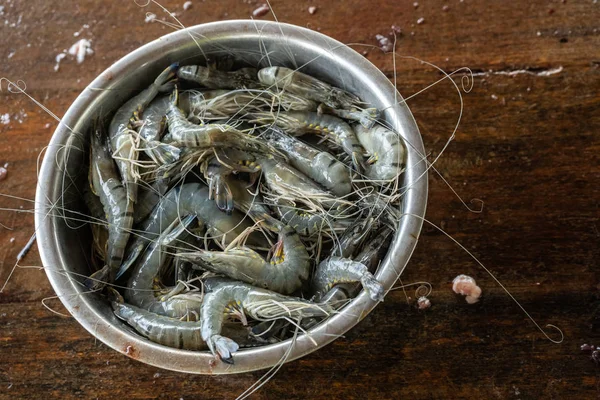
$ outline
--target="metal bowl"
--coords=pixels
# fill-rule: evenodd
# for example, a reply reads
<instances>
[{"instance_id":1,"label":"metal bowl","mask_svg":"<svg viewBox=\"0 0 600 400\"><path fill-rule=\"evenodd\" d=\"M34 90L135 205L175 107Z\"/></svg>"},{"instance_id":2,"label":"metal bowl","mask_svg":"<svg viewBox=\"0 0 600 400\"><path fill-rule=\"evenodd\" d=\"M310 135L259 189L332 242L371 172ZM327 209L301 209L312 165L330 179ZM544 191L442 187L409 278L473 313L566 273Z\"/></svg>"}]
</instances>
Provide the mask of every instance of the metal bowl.
<instances>
[{"instance_id":1,"label":"metal bowl","mask_svg":"<svg viewBox=\"0 0 600 400\"><path fill-rule=\"evenodd\" d=\"M383 116L408 143L407 169L403 176L403 213L424 216L427 194L426 164L422 162L423 144L413 116L405 104L394 104L401 98L387 78L365 58L340 42L317 32L289 24L244 20L232 20L195 26L166 35L128 54L105 71L86 88L70 107L53 135L42 165L36 196L36 227L39 250L49 280L64 305L80 324L97 338L112 348L142 362L166 369L191 373L212 374L238 373L268 368L281 361L290 346L291 340L258 348L240 350L234 357L235 365L214 362L214 357L207 352L193 352L164 347L143 338L114 316L108 303L98 294L88 293L81 283L89 273L91 238L86 225L75 221L84 211L79 191L88 175L84 169L90 120L99 113L108 114L150 83L165 67L174 62L185 64L202 63L209 57L231 54L249 64L257 66L279 65L296 68L351 92L383 111ZM308 354L329 343L353 327L377 305L363 290L356 298L339 313L309 331L317 346L305 335L299 336L285 361L290 361ZM422 224L422 219L407 215L401 219L394 242L375 276L387 290L393 285L405 267L415 247Z\"/></svg>"}]
</instances>

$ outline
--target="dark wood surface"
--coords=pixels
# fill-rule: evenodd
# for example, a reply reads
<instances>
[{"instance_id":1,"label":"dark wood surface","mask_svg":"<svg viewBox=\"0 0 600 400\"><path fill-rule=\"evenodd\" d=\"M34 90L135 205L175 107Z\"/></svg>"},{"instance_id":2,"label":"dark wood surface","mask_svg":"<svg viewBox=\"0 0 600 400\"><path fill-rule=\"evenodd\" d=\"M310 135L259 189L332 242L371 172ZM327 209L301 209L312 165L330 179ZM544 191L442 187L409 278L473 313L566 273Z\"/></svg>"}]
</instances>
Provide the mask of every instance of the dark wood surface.
<instances>
[{"instance_id":1,"label":"dark wood surface","mask_svg":"<svg viewBox=\"0 0 600 400\"><path fill-rule=\"evenodd\" d=\"M473 91L464 95L464 113L456 136L436 167L466 201L476 197L486 202L482 214L468 212L438 176L431 174L427 217L471 250L497 277L542 326L552 322L566 335L561 345L548 342L502 289L457 246L436 230L426 226L401 282L429 281L433 285L432 308L422 313L416 309L414 290L392 292L373 313L341 339L319 351L287 365L253 398L425 399L436 398L517 399L600 397L600 370L579 347L584 343L600 344L599 293L600 219L600 5L591 0L510 2L469 0L406 2L380 0L324 2L272 0L278 20L315 29L345 43L377 44L375 34L388 34L393 23L401 27L396 58L397 88L408 97L442 77L433 67L403 56L412 56L435 64L449 72L467 66L475 73ZM157 369L127 358L97 341L73 319L58 316L45 309L40 301L54 294L42 269L17 269L0 298L0 398L128 398L211 399L234 398L261 376L261 372L225 377L194 376ZM60 117L87 84L112 63L139 46L172 30L160 24L144 22L146 10L165 16L155 5L142 9L132 1L11 1L4 1L0 19L0 76L26 81L28 92ZM33 215L3 209L32 210L38 157L57 123L26 97L8 93L2 81L0 115L9 113L11 122L0 125L0 165L8 163L8 177L0 183L0 222L13 230L0 228L0 285L6 281L18 253L33 231ZM461 106L456 92L447 80L409 100L432 159L450 136ZM249 17L258 4L254 0L194 1L190 10L182 11L183 0L163 2L187 25L225 19ZM451 279L464 272L476 278L484 293L483 301L471 307L451 291ZM79 65L71 58L64 59L55 73L55 56L82 37L91 39L94 53ZM368 48L367 57L393 79L393 57L376 49ZM40 266L39 254L34 247L22 265ZM48 300L48 306L63 311L58 300ZM314 16L307 12L311 5L318 6ZM79 37L73 37L87 23Z\"/></svg>"}]
</instances>

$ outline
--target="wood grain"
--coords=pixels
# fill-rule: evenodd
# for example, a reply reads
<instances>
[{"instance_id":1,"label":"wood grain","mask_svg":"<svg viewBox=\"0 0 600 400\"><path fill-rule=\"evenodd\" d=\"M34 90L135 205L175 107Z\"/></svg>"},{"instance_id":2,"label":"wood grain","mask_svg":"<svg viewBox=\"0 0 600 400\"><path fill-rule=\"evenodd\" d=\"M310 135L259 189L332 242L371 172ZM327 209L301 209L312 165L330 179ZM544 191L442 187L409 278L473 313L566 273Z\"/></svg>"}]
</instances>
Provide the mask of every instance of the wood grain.
<instances>
[{"instance_id":1,"label":"wood grain","mask_svg":"<svg viewBox=\"0 0 600 400\"><path fill-rule=\"evenodd\" d=\"M400 26L395 67L392 56L371 47L355 46L392 79L406 98L443 77L439 71L408 56L426 60L449 72L468 66L475 74L472 91L463 94L464 110L456 136L435 167L467 202L474 197L486 202L482 214L468 212L436 173L430 174L430 193L427 217L471 250L496 276L542 326L551 323L560 327L566 337L560 345L548 342L489 275L439 231L427 225L401 282L428 281L433 285L432 308L424 312L416 311L414 291L395 291L346 337L286 367L253 398L426 399L446 398L555 399L600 397L600 371L579 348L583 343L600 344L599 290L600 230L600 50L600 4L586 0L513 2L459 1L398 2L382 0L310 1L271 1L279 20L315 29L345 43L376 45L375 34L387 34L392 24ZM17 269L0 298L0 398L157 398L212 399L233 398L261 376L261 372L225 377L193 376L156 369L120 355L95 340L71 318L62 318L45 310L40 301L54 294L41 269ZM143 22L147 11L166 16L157 6L140 7L132 1L13 1L4 3L0 16L0 76L26 82L28 92L60 117L81 90L110 64L141 45L172 30L162 24ZM0 228L0 285L6 281L19 251L33 232L33 204L38 156L48 141L57 122L24 96L7 92L6 82L1 82L0 115L9 113L10 123L0 125L0 165L8 163L8 177L0 183L0 223L12 229ZM432 158L438 155L451 134L461 109L457 92L447 80L408 100ZM247 18L259 4L253 0L195 1L188 11L182 9L183 1L164 1L185 26L217 20ZM471 307L451 292L451 280L460 272L474 276L484 291L484 300ZM55 73L55 56L82 37L90 39L95 53L80 64L66 58ZM24 260L29 267L41 265L36 248ZM58 300L48 300L48 304L61 311ZM308 14L308 6L317 6L315 15ZM465 71L454 76L458 85Z\"/></svg>"}]
</instances>

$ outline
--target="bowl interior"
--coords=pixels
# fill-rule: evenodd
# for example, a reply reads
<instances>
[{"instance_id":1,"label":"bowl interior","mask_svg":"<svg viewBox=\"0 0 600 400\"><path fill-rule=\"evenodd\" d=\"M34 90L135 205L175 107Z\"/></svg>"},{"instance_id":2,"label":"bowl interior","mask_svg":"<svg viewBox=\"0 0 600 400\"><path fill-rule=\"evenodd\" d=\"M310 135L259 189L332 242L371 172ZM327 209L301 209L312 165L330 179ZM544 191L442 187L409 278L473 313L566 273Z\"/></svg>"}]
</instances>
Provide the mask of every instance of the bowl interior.
<instances>
[{"instance_id":1,"label":"bowl interior","mask_svg":"<svg viewBox=\"0 0 600 400\"><path fill-rule=\"evenodd\" d=\"M86 88L69 109L53 136L42 166L36 197L36 226L41 257L49 279L65 306L82 325L96 337L114 349L146 363L168 369L187 372L217 374L249 371L270 367L284 358L289 361L309 353L330 342L360 321L376 304L363 292L339 313L310 331L312 341L304 335L299 336L291 348L288 341L273 345L239 351L232 366L214 362L211 354L173 349L155 344L141 337L117 319L104 299L93 293L87 293L81 282L90 272L91 240L88 227L77 221L85 213L80 192L87 179L87 172L84 167L90 122L96 115L109 115L128 99L150 84L161 71L173 62L183 64L205 64L207 60L231 55L239 64L260 67L275 65L295 68L353 93L383 112L383 117L408 143L407 169L403 177L403 186L406 190L402 207L405 214L424 215L427 191L427 180L425 166L421 159L424 153L422 141L413 117L405 104L396 105L395 89L386 77L366 59L351 49L322 34L292 25L253 21L225 21L196 26L164 36L129 54L107 69ZM396 236L388 254L377 272L377 277L388 290L400 275L412 253L421 228L421 220L407 215L401 219Z\"/></svg>"}]
</instances>

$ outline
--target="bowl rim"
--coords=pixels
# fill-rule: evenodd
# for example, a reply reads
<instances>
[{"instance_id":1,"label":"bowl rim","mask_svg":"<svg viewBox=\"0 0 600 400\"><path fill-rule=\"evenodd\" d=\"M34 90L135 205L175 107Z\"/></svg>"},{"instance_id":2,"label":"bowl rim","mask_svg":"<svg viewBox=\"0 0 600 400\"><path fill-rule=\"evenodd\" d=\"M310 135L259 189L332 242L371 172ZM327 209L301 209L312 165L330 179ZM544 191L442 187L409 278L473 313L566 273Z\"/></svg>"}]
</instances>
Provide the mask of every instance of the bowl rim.
<instances>
[{"instance_id":1,"label":"bowl rim","mask_svg":"<svg viewBox=\"0 0 600 400\"><path fill-rule=\"evenodd\" d=\"M377 304L363 291L338 313L309 331L311 338L301 334L290 348L290 340L270 345L236 352L234 366L214 362L214 357L207 352L196 352L173 349L153 343L129 330L114 325L95 310L89 295L68 295L74 293L81 294L82 290L73 277L56 269L67 271L61 257L56 218L46 218L51 206L47 200L55 198L47 183L57 181L58 173L53 162L61 145L65 144L70 134L69 127L75 126L80 116L92 103L98 94L98 89L108 85L113 75L136 66L150 55L157 55L167 46L188 40L191 32L207 36L230 33L247 37L286 34L286 40L324 44L336 49L336 53L351 70L367 74L377 96L391 105L402 98L385 75L367 59L349 47L321 33L291 24L267 21L247 20L226 20L192 26L163 36L127 54L105 70L86 87L69 108L53 134L40 170L35 201L35 226L40 257L44 266L57 266L57 269L44 268L50 283L65 307L82 326L94 336L110 347L132 358L157 367L181 372L207 374L227 374L253 371L271 367L285 358L285 363L297 359L328 344L349 330L367 315ZM401 102L386 111L391 117L390 123L409 142L406 175L405 180L408 184L403 201L405 215L401 218L397 235L376 275L388 291L400 276L413 252L421 230L427 202L427 169L423 161L424 147L415 119L405 103ZM408 122L407 126L400 126L401 117ZM310 339L317 341L316 347Z\"/></svg>"}]
</instances>

